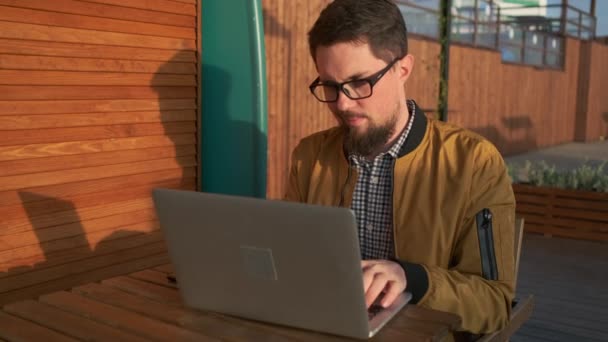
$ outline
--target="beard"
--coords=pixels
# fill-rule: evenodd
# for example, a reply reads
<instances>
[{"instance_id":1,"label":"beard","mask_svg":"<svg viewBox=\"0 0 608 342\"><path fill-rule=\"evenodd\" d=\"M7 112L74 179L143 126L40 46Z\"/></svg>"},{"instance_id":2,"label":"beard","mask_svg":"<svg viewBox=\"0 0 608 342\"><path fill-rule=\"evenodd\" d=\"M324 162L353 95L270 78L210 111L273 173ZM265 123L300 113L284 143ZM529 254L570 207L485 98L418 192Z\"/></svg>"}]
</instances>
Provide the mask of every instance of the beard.
<instances>
[{"instance_id":1,"label":"beard","mask_svg":"<svg viewBox=\"0 0 608 342\"><path fill-rule=\"evenodd\" d=\"M344 145L347 151L347 152L363 156L369 156L384 146L395 132L395 128L398 118L398 110L395 110L389 119L383 125L378 125L367 115L356 114L347 112L338 113L338 117L343 118L351 116L364 116L368 121L368 126L366 132L359 133L356 128L347 126L344 120L340 120L342 129L345 131L345 140Z\"/></svg>"}]
</instances>

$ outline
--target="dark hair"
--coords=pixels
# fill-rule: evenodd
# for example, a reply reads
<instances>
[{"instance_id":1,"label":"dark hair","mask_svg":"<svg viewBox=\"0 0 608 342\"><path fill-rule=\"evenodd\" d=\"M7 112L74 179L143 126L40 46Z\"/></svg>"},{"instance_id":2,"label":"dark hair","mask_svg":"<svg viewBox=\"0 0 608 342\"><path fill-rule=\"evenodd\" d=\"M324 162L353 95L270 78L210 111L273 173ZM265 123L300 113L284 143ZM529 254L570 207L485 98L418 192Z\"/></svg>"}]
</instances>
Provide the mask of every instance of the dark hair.
<instances>
[{"instance_id":1,"label":"dark hair","mask_svg":"<svg viewBox=\"0 0 608 342\"><path fill-rule=\"evenodd\" d=\"M329 46L341 42L365 43L369 44L373 55L388 62L395 58L405 56L408 50L406 25L400 10L392 0L335 0L326 7L320 14L308 35L310 52L314 61L316 58L316 49L320 46Z\"/></svg>"}]
</instances>

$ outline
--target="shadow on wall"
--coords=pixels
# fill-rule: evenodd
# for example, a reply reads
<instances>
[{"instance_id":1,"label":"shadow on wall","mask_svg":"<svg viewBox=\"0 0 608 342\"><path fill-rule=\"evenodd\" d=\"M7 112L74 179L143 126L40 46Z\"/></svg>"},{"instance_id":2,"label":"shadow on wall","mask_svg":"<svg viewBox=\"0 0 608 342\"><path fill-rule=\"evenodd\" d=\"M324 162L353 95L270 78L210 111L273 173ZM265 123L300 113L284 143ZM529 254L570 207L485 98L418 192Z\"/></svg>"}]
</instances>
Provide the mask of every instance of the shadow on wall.
<instances>
[{"instance_id":1,"label":"shadow on wall","mask_svg":"<svg viewBox=\"0 0 608 342\"><path fill-rule=\"evenodd\" d=\"M270 14L266 8L263 8L264 28L264 33L272 36L276 36L281 38L288 39L291 37L291 31L286 27L279 22L274 15ZM291 51L291 49L288 50Z\"/></svg>"},{"instance_id":2,"label":"shadow on wall","mask_svg":"<svg viewBox=\"0 0 608 342\"><path fill-rule=\"evenodd\" d=\"M471 130L483 136L493 143L503 155L511 155L535 149L539 146L536 141L536 133L535 128L528 115L520 115L512 117L504 117L501 119L502 129L499 129L495 126L485 126L469 128ZM505 131L509 132L506 135L501 133Z\"/></svg>"},{"instance_id":3,"label":"shadow on wall","mask_svg":"<svg viewBox=\"0 0 608 342\"><path fill-rule=\"evenodd\" d=\"M134 248L147 248L155 254L160 232L147 233L119 228L122 223L112 222L112 216L90 219L83 223L74 202L32 191L19 191L20 207L16 206L14 217L3 220L0 225L0 304L11 302L45 293L69 288L81 284L82 280L89 282L94 280L88 273L94 270L131 261L123 254ZM191 168L186 172L175 172L173 178L160 181L159 186L195 189L196 172L192 170L196 165L196 117L197 113L196 94L196 59L194 51L181 51L158 69L153 78L151 86L158 94L161 117L164 133L171 142L171 151L164 150L158 159L174 159L175 163L161 162L174 170ZM82 194L81 199L95 194Z\"/></svg>"},{"instance_id":4,"label":"shadow on wall","mask_svg":"<svg viewBox=\"0 0 608 342\"><path fill-rule=\"evenodd\" d=\"M90 244L76 208L72 202L31 192L18 192L22 207L27 217L27 221L20 219L5 221L8 226L4 227L1 239L0 264L0 305L45 293L63 289L62 285L69 282L52 282L68 277L76 277L92 268L95 263L99 267L107 266L108 254L115 253L121 244L120 239L148 235L142 232L126 230L116 230L108 234L107 230L95 231L95 225L90 226L89 237L99 241L94 250ZM78 280L70 281L66 288L78 285ZM80 260L86 260L85 262L75 263ZM94 281L88 277L86 281Z\"/></svg>"},{"instance_id":5,"label":"shadow on wall","mask_svg":"<svg viewBox=\"0 0 608 342\"><path fill-rule=\"evenodd\" d=\"M196 98L203 95L197 93L197 80L192 74L181 77L181 81L186 85L185 92L181 95L174 86L168 86L166 82L172 82L167 76L181 70L187 71L196 69L196 63L184 63L183 60L192 60L192 51L180 51L169 61L160 67L153 80L153 86L158 95L162 121L165 135L170 138L175 148L175 159L184 172L179 184L180 188L195 190L195 180L201 172L196 170L199 152L203 161L209 164L200 166L205 171L201 183L202 191L234 194L251 193L255 191L250 172L251 166L256 164L255 155L258 143L265 141L266 137L254 124L230 118L231 107L230 98L239 98L239 94L234 94L234 81L230 73L213 65L203 64L202 75L208 82L201 88L206 92L204 101L214 101L203 104L203 108L214 108L209 112L202 113L202 117L197 118L199 112ZM176 107L176 100L186 104L183 109ZM198 133L197 120L201 120L201 134Z\"/></svg>"}]
</instances>

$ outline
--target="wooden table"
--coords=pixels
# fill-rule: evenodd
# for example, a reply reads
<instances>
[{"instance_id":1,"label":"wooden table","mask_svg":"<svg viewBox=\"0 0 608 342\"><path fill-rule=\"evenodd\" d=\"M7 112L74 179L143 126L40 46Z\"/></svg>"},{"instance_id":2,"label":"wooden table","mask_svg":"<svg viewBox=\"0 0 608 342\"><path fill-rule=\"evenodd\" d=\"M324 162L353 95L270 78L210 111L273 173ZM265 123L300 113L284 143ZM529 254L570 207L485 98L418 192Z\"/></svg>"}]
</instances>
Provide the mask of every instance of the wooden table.
<instances>
[{"instance_id":1,"label":"wooden table","mask_svg":"<svg viewBox=\"0 0 608 342\"><path fill-rule=\"evenodd\" d=\"M63 341L86 340L113 341L198 341L217 340L240 341L341 341L348 340L339 337L245 320L223 315L189 309L183 306L177 287L167 281L167 275L173 271L170 265L160 267L76 287L69 291L57 292L41 296L36 300L28 300L6 305L0 313L0 340L17 341ZM460 324L460 318L455 315L408 305L374 337L373 341L431 341L443 339Z\"/></svg>"}]
</instances>

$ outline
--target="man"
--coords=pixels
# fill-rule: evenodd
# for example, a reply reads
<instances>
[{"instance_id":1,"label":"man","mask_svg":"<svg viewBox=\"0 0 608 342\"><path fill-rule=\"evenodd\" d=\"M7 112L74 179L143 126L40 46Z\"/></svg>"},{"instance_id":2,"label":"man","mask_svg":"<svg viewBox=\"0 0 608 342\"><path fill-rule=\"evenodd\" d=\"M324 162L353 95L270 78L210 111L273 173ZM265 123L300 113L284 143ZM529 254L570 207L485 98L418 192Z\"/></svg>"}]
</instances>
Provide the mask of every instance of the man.
<instances>
[{"instance_id":1,"label":"man","mask_svg":"<svg viewBox=\"0 0 608 342\"><path fill-rule=\"evenodd\" d=\"M503 327L508 320L513 293L514 251L514 196L504 163L494 146L477 134L428 118L412 100L406 100L405 85L413 70L414 57L408 54L405 22L397 6L389 0L335 0L324 9L309 33L310 51L319 75L309 88L318 101L326 102L340 126L304 138L294 151L286 196L288 200L324 205L350 207L355 213L358 225L366 301L368 306L383 292L382 305L389 306L401 291L407 290L413 294L413 302L419 305L458 314L462 319L461 330L473 333L487 333Z\"/></svg>"}]
</instances>

